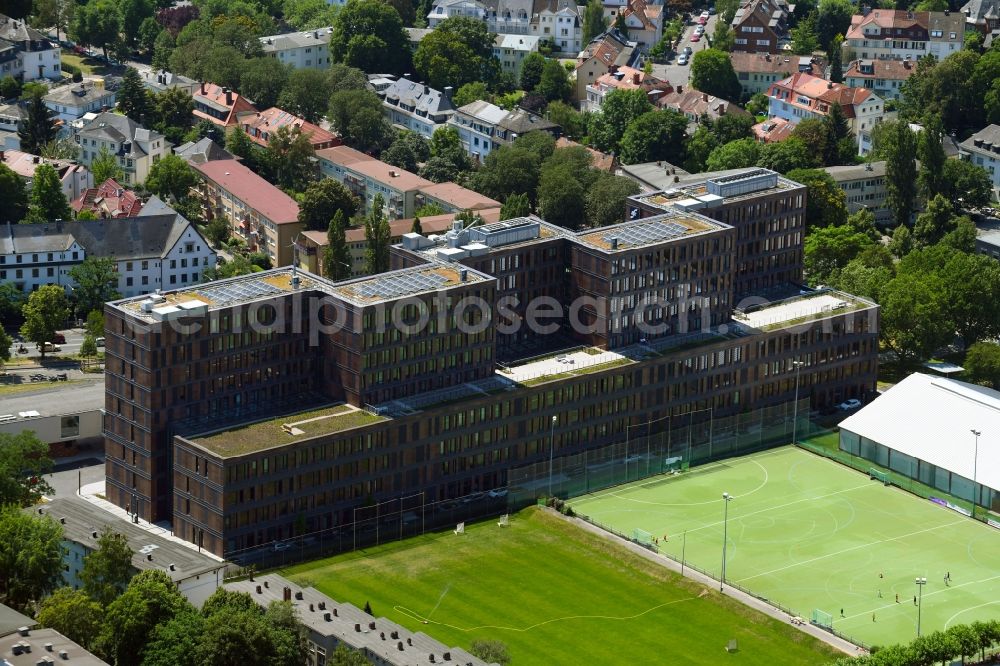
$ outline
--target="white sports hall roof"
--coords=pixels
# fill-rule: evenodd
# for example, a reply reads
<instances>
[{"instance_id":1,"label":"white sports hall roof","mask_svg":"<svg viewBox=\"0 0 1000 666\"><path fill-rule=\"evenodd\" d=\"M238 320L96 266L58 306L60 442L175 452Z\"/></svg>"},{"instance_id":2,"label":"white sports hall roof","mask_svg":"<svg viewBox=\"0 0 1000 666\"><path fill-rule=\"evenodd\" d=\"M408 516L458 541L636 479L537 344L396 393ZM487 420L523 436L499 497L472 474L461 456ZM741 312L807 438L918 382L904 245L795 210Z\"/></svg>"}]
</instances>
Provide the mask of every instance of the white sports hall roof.
<instances>
[{"instance_id":1,"label":"white sports hall roof","mask_svg":"<svg viewBox=\"0 0 1000 666\"><path fill-rule=\"evenodd\" d=\"M842 422L839 427L888 447L958 474L972 480L975 442L971 429L980 430L976 483L1000 490L1000 392L947 378L915 373L894 386L873 402Z\"/></svg>"}]
</instances>

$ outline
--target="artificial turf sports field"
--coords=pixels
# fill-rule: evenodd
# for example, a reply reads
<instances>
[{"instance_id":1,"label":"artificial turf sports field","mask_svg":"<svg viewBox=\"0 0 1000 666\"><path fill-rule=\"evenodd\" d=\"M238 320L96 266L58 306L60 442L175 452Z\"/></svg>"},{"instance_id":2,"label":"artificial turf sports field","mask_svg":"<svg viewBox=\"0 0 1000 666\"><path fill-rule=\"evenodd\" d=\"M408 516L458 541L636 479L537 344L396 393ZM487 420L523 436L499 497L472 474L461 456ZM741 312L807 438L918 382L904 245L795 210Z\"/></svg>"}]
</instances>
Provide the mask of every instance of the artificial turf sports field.
<instances>
[{"instance_id":1,"label":"artificial turf sports field","mask_svg":"<svg viewBox=\"0 0 1000 666\"><path fill-rule=\"evenodd\" d=\"M723 491L735 497L728 507L727 579L808 618L815 607L834 615L834 629L865 643L883 645L911 640L916 636L915 577L927 577L922 596L922 633L1000 615L1000 531L893 487L869 480L868 476L798 448L784 447L758 454L698 467L682 475L654 477L572 500L574 510L628 535L637 527L660 537L660 551L685 560L717 577L721 569L724 522ZM951 574L951 584L945 586L944 574Z\"/></svg>"},{"instance_id":2,"label":"artificial turf sports field","mask_svg":"<svg viewBox=\"0 0 1000 666\"><path fill-rule=\"evenodd\" d=\"M375 614L428 634L450 646L469 647L476 638L501 640L509 646L512 666L567 664L613 665L626 663L707 664L725 661L746 664L826 664L838 655L833 649L781 621L774 620L627 551L619 545L589 533L539 509L533 507L511 517L510 526L500 529L494 521L467 525L465 534L437 533L291 568L283 573L299 584L314 586L331 597L361 607L369 601ZM730 638L738 640L739 651L730 655L723 650Z\"/></svg>"}]
</instances>

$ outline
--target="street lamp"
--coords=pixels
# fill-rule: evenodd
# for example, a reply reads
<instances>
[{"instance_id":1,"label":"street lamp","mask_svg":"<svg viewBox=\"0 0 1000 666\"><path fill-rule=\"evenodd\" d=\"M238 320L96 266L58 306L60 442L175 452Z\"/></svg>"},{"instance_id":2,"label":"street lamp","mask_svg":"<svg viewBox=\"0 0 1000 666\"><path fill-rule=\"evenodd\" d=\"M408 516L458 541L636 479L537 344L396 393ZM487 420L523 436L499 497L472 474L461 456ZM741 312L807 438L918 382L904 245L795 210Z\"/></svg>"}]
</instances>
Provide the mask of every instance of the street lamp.
<instances>
[{"instance_id":1,"label":"street lamp","mask_svg":"<svg viewBox=\"0 0 1000 666\"><path fill-rule=\"evenodd\" d=\"M921 633L921 621L922 599L922 588L926 585L927 581L926 577L916 577L915 582L918 587L918 612L917 633L917 637L920 637Z\"/></svg>"},{"instance_id":2,"label":"street lamp","mask_svg":"<svg viewBox=\"0 0 1000 666\"><path fill-rule=\"evenodd\" d=\"M720 593L723 589L726 575L726 562L728 520L728 504L733 498L728 492L724 492L722 496L724 503L724 536L722 558L722 568L720 580Z\"/></svg>"},{"instance_id":3,"label":"street lamp","mask_svg":"<svg viewBox=\"0 0 1000 666\"><path fill-rule=\"evenodd\" d=\"M554 429L558 419L554 414L551 419L550 438L550 449L549 472L548 491L549 497L553 497L552 490L553 461L554 455Z\"/></svg>"},{"instance_id":4,"label":"street lamp","mask_svg":"<svg viewBox=\"0 0 1000 666\"><path fill-rule=\"evenodd\" d=\"M978 441L982 432L972 428L970 431L975 437L974 459L973 474L972 480L973 484L973 489L972 518L975 519L976 507L978 496L976 488L978 453Z\"/></svg>"},{"instance_id":5,"label":"street lamp","mask_svg":"<svg viewBox=\"0 0 1000 666\"><path fill-rule=\"evenodd\" d=\"M792 444L795 445L797 438L797 415L799 391L799 383L800 369L803 364L803 362L795 360L793 364L796 370L795 381L794 402L793 407L793 431Z\"/></svg>"}]
</instances>

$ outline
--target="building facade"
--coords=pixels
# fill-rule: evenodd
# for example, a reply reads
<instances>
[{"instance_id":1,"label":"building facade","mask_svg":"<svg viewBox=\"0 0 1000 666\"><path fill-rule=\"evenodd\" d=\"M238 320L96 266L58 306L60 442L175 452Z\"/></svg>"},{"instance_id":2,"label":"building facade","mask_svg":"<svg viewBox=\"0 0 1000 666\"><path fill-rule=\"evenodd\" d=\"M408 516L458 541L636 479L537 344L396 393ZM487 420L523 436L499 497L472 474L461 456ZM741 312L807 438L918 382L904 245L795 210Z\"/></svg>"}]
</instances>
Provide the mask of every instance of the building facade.
<instances>
[{"instance_id":1,"label":"building facade","mask_svg":"<svg viewBox=\"0 0 1000 666\"><path fill-rule=\"evenodd\" d=\"M444 92L435 90L426 85L401 77L386 88L383 97L383 111L389 121L400 128L410 130L427 138L431 137L436 129L443 127L454 112L454 108L451 102L451 87L446 88Z\"/></svg>"},{"instance_id":2,"label":"building facade","mask_svg":"<svg viewBox=\"0 0 1000 666\"><path fill-rule=\"evenodd\" d=\"M249 113L257 113L257 108L248 100L231 89L211 83L202 82L192 95L194 103L193 115L196 123L202 120L206 120L220 127L224 131L231 127L238 125L240 114Z\"/></svg>"},{"instance_id":3,"label":"building facade","mask_svg":"<svg viewBox=\"0 0 1000 666\"><path fill-rule=\"evenodd\" d=\"M381 161L347 146L339 146L317 151L321 175L341 182L358 199L360 212L367 214L371 210L376 196L381 195L384 203L383 211L389 219L412 218L420 204L416 203L419 190L434 183L412 173Z\"/></svg>"},{"instance_id":4,"label":"building facade","mask_svg":"<svg viewBox=\"0 0 1000 666\"><path fill-rule=\"evenodd\" d=\"M298 219L299 206L291 197L250 170L239 161L233 159L208 161L203 163L191 163L191 167L201 176L200 194L203 200L203 207L209 219L219 217L225 219L230 228L231 234L245 241L249 250L264 252L275 266L286 266L292 263L292 245L296 235L303 229Z\"/></svg>"},{"instance_id":5,"label":"building facade","mask_svg":"<svg viewBox=\"0 0 1000 666\"><path fill-rule=\"evenodd\" d=\"M199 82L193 79L164 70L142 70L139 73L145 88L151 92L159 94L172 89L180 89L192 95L199 89Z\"/></svg>"},{"instance_id":6,"label":"building facade","mask_svg":"<svg viewBox=\"0 0 1000 666\"><path fill-rule=\"evenodd\" d=\"M852 16L851 23L843 43L845 63L857 59L909 59L915 61L926 55L934 55L939 61L962 49L964 42L965 18L963 14L949 11L939 12L897 10L878 8Z\"/></svg>"},{"instance_id":7,"label":"building facade","mask_svg":"<svg viewBox=\"0 0 1000 666\"><path fill-rule=\"evenodd\" d=\"M844 76L844 81L848 86L856 88L867 88L883 99L888 100L899 100L902 86L906 81L916 70L916 62L906 58L902 60L891 59L857 60L851 62Z\"/></svg>"},{"instance_id":8,"label":"building facade","mask_svg":"<svg viewBox=\"0 0 1000 666\"><path fill-rule=\"evenodd\" d=\"M329 51L329 43L332 32L332 26L318 29L268 36L259 38L265 56L274 58L283 65L289 66L293 69L309 68L318 69L329 69L331 62Z\"/></svg>"},{"instance_id":9,"label":"building facade","mask_svg":"<svg viewBox=\"0 0 1000 666\"><path fill-rule=\"evenodd\" d=\"M885 179L886 165L884 160L857 165L827 167L822 170L830 175L845 194L849 213L853 214L865 209L870 210L875 217L875 224L882 226L889 226L893 224L894 216L887 203L887 191Z\"/></svg>"},{"instance_id":10,"label":"building facade","mask_svg":"<svg viewBox=\"0 0 1000 666\"><path fill-rule=\"evenodd\" d=\"M789 14L789 4L783 0L750 0L741 3L735 14L731 24L734 37L733 50L751 53L769 53L777 55L781 53L783 43L787 42L787 30Z\"/></svg>"},{"instance_id":11,"label":"building facade","mask_svg":"<svg viewBox=\"0 0 1000 666\"><path fill-rule=\"evenodd\" d=\"M759 93L766 93L773 83L789 77L797 71L823 77L822 67L812 57L765 53L754 53L735 51L730 53L730 59L741 86L743 95L749 97Z\"/></svg>"},{"instance_id":12,"label":"building facade","mask_svg":"<svg viewBox=\"0 0 1000 666\"><path fill-rule=\"evenodd\" d=\"M538 52L540 37L528 35L497 35L494 43L493 54L500 63L501 72L509 74L514 77L515 82L520 80L521 63L529 53Z\"/></svg>"},{"instance_id":13,"label":"building facade","mask_svg":"<svg viewBox=\"0 0 1000 666\"><path fill-rule=\"evenodd\" d=\"M660 97L673 91L673 86L667 81L661 80L640 70L627 67L614 67L611 71L598 77L594 83L586 87L587 96L584 108L592 112L599 111L607 94L614 90L628 90L641 89L646 91L650 102L656 102Z\"/></svg>"},{"instance_id":14,"label":"building facade","mask_svg":"<svg viewBox=\"0 0 1000 666\"><path fill-rule=\"evenodd\" d=\"M36 169L41 164L51 165L56 171L61 183L63 193L69 202L76 199L93 184L91 172L84 166L80 165L73 161L49 159L17 150L5 150L0 147L0 161L26 181L27 187L31 187ZM3 217L3 212L0 210L0 222L7 222Z\"/></svg>"},{"instance_id":15,"label":"building facade","mask_svg":"<svg viewBox=\"0 0 1000 666\"><path fill-rule=\"evenodd\" d=\"M561 133L559 126L537 115L519 108L508 111L488 102L479 100L458 108L448 122L458 133L463 146L468 154L476 161L483 161L493 150L502 145L509 145L520 136L531 131L542 131L558 137Z\"/></svg>"},{"instance_id":16,"label":"building facade","mask_svg":"<svg viewBox=\"0 0 1000 666\"><path fill-rule=\"evenodd\" d=\"M574 98L578 103L583 104L587 99L587 87L593 85L598 78L621 67L629 67L642 70L643 64L642 54L635 43L630 41L616 30L612 28L595 38L581 50L577 57Z\"/></svg>"},{"instance_id":17,"label":"building facade","mask_svg":"<svg viewBox=\"0 0 1000 666\"><path fill-rule=\"evenodd\" d=\"M52 41L39 31L31 27L22 19L13 19L0 13L0 77L9 76L28 82L42 79L57 80L62 79L60 48L58 44Z\"/></svg>"},{"instance_id":18,"label":"building facade","mask_svg":"<svg viewBox=\"0 0 1000 666\"><path fill-rule=\"evenodd\" d=\"M172 144L160 133L146 128L126 116L107 112L99 114L75 133L75 141L80 146L79 161L88 168L103 150L114 156L122 173L122 182L127 185L137 185L145 182L153 165L171 152Z\"/></svg>"},{"instance_id":19,"label":"building facade","mask_svg":"<svg viewBox=\"0 0 1000 666\"><path fill-rule=\"evenodd\" d=\"M341 145L340 139L333 133L275 106L262 112L252 113L247 112L239 114L239 125L245 131L252 141L263 147L267 147L273 135L282 127L286 127L290 130L298 129L309 141L315 151Z\"/></svg>"},{"instance_id":20,"label":"building facade","mask_svg":"<svg viewBox=\"0 0 1000 666\"><path fill-rule=\"evenodd\" d=\"M991 124L968 138L959 144L960 158L983 168L988 174L993 187L993 198L997 199L1000 188L1000 125Z\"/></svg>"},{"instance_id":21,"label":"building facade","mask_svg":"<svg viewBox=\"0 0 1000 666\"><path fill-rule=\"evenodd\" d=\"M114 108L116 101L116 93L105 88L103 81L86 81L56 88L45 95L43 99L46 106L53 112L56 119L68 122L76 120L91 112L101 112Z\"/></svg>"}]
</instances>

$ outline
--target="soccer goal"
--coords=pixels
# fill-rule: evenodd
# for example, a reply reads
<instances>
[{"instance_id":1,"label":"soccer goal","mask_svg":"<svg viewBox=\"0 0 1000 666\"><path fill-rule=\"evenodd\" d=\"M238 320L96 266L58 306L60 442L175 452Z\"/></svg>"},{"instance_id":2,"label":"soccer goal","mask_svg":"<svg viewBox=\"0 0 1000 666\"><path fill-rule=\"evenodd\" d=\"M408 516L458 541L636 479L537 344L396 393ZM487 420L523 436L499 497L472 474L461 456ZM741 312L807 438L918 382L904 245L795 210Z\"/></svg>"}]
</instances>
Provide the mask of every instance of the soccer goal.
<instances>
[{"instance_id":1,"label":"soccer goal","mask_svg":"<svg viewBox=\"0 0 1000 666\"><path fill-rule=\"evenodd\" d=\"M465 523L463 522L459 522L454 530L454 534L458 535L466 533L465 532Z\"/></svg>"},{"instance_id":2,"label":"soccer goal","mask_svg":"<svg viewBox=\"0 0 1000 666\"><path fill-rule=\"evenodd\" d=\"M503 514L500 518L497 524L501 528L509 526L509 514Z\"/></svg>"},{"instance_id":3,"label":"soccer goal","mask_svg":"<svg viewBox=\"0 0 1000 666\"><path fill-rule=\"evenodd\" d=\"M878 480L887 486L891 484L888 473L879 470L874 468L870 468L869 475L871 480Z\"/></svg>"},{"instance_id":4,"label":"soccer goal","mask_svg":"<svg viewBox=\"0 0 1000 666\"><path fill-rule=\"evenodd\" d=\"M812 613L811 622L815 625L829 629L832 628L833 620L833 615L818 609L814 609Z\"/></svg>"},{"instance_id":5,"label":"soccer goal","mask_svg":"<svg viewBox=\"0 0 1000 666\"><path fill-rule=\"evenodd\" d=\"M653 544L652 534L644 530L636 528L633 532L633 541L642 545L648 546Z\"/></svg>"}]
</instances>

